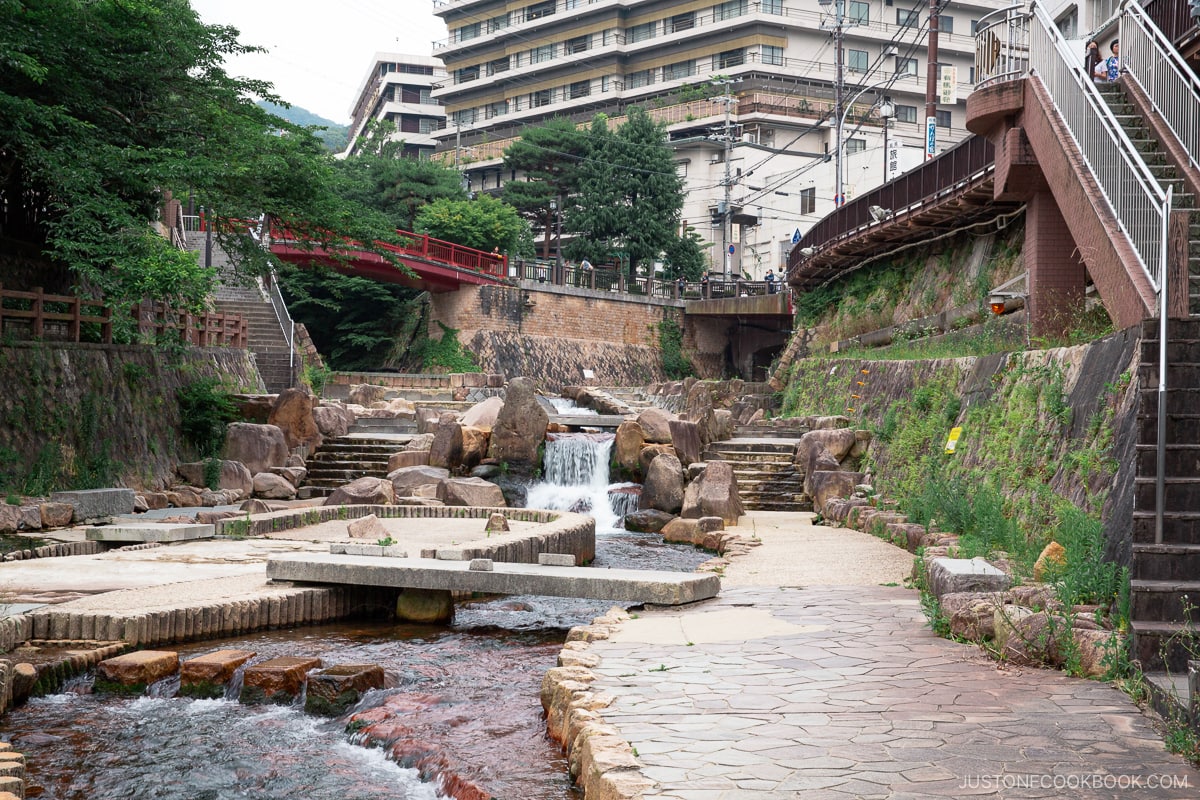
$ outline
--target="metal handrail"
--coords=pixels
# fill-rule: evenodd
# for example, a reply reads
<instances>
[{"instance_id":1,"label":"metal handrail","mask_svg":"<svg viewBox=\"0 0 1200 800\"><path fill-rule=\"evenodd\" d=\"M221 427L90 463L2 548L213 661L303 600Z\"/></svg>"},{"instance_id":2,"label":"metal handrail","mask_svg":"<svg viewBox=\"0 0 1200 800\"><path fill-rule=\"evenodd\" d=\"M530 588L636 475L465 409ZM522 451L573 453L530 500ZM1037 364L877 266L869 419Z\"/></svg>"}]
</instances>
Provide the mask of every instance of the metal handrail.
<instances>
[{"instance_id":1,"label":"metal handrail","mask_svg":"<svg viewBox=\"0 0 1200 800\"><path fill-rule=\"evenodd\" d=\"M1139 4L1125 0L1120 20L1121 61L1130 78L1140 86L1181 144L1193 169L1200 169L1200 79L1188 66L1171 42Z\"/></svg>"},{"instance_id":2,"label":"metal handrail","mask_svg":"<svg viewBox=\"0 0 1200 800\"><path fill-rule=\"evenodd\" d=\"M1028 15L1022 3L987 13L976 22L976 45L975 52L976 88L983 88L992 84L1017 79L1024 76L1028 70L1029 60L1029 40Z\"/></svg>"},{"instance_id":3,"label":"metal handrail","mask_svg":"<svg viewBox=\"0 0 1200 800\"><path fill-rule=\"evenodd\" d=\"M289 356L289 373L294 381L295 343L295 324L288 311L283 297L279 289L276 274L273 269L267 275L258 279L260 289L270 302L273 308L288 346Z\"/></svg>"},{"instance_id":4,"label":"metal handrail","mask_svg":"<svg viewBox=\"0 0 1200 800\"><path fill-rule=\"evenodd\" d=\"M1163 233L1169 212L1166 195L1123 130L1092 79L1083 74L1082 60L1076 57L1046 11L1035 1L1031 6L1032 14L1039 24L1030 25L1030 73L1044 84L1054 105L1115 214L1118 224L1131 243L1142 268L1156 292L1160 290L1166 275L1165 263L1161 258Z\"/></svg>"}]
</instances>

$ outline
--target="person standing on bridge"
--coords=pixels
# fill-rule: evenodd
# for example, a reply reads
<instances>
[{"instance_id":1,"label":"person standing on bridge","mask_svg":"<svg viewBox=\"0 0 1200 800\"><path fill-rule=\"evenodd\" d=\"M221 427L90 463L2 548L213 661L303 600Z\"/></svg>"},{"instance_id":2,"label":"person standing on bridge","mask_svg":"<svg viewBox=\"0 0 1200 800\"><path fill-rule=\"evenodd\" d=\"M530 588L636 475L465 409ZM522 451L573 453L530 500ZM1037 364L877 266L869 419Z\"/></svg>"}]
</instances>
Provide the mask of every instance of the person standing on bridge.
<instances>
[{"instance_id":1,"label":"person standing on bridge","mask_svg":"<svg viewBox=\"0 0 1200 800\"><path fill-rule=\"evenodd\" d=\"M765 275L765 280L768 294L773 294L777 292L776 281L776 277L772 269L769 268Z\"/></svg>"}]
</instances>

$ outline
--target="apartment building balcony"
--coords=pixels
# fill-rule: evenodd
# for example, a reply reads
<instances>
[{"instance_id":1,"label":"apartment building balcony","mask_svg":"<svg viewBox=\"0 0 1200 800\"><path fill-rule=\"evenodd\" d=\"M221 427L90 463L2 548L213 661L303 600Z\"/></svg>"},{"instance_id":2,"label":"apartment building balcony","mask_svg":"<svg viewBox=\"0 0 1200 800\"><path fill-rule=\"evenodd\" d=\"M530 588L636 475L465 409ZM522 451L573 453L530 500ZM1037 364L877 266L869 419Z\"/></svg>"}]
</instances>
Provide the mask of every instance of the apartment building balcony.
<instances>
[{"instance_id":1,"label":"apartment building balcony","mask_svg":"<svg viewBox=\"0 0 1200 800\"><path fill-rule=\"evenodd\" d=\"M615 11L629 5L627 0L548 0L541 3L533 3L521 9L499 14L489 19L478 20L479 13L457 15L461 18L471 20L468 24L454 29L451 36L433 43L434 56L447 61L455 61L476 50L486 50L498 42L515 37L524 40L538 37L555 28L571 29L585 26L606 13L616 21ZM447 8L441 9L436 13L444 18L448 27L455 26L457 8L453 3Z\"/></svg>"}]
</instances>

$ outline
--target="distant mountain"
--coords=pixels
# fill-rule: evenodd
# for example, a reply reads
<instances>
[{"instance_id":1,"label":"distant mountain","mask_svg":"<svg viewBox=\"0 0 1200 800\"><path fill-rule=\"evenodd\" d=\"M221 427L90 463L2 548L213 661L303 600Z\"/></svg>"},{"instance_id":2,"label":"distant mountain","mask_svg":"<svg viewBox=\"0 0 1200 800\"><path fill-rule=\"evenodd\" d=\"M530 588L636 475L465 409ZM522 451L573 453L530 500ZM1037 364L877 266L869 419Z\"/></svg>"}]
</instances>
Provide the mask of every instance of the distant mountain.
<instances>
[{"instance_id":1,"label":"distant mountain","mask_svg":"<svg viewBox=\"0 0 1200 800\"><path fill-rule=\"evenodd\" d=\"M326 148L332 152L340 152L345 150L348 140L348 127L334 122L311 112L306 109L295 106L285 108L277 104L266 101L259 101L258 105L270 113L301 126L319 126L327 129L318 133L319 138L323 141Z\"/></svg>"}]
</instances>

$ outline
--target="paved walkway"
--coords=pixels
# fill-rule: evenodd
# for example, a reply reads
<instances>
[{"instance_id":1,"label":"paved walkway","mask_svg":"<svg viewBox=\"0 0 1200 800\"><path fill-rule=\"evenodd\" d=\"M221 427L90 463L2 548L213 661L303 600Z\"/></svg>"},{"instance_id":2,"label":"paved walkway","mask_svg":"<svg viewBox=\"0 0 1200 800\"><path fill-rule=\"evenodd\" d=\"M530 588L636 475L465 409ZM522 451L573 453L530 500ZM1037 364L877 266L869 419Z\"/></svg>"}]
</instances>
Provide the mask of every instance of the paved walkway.
<instances>
[{"instance_id":1,"label":"paved walkway","mask_svg":"<svg viewBox=\"0 0 1200 800\"><path fill-rule=\"evenodd\" d=\"M1004 668L983 656L978 648L937 638L927 629L916 592L892 585L912 560L874 538L852 531L812 527L795 515L753 511L739 528L757 531L764 544L729 567L721 597L684 611L649 610L628 621L613 638L591 645L601 659L592 688L617 698L601 715L633 746L646 776L660 783L647 797L675 800L805 800L864 798L1200 798L1200 773L1166 751L1159 734L1127 696L1108 685L1047 670Z\"/></svg>"}]
</instances>

